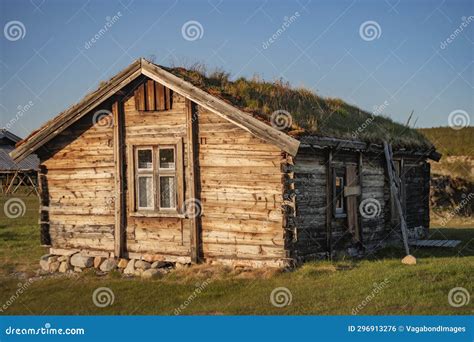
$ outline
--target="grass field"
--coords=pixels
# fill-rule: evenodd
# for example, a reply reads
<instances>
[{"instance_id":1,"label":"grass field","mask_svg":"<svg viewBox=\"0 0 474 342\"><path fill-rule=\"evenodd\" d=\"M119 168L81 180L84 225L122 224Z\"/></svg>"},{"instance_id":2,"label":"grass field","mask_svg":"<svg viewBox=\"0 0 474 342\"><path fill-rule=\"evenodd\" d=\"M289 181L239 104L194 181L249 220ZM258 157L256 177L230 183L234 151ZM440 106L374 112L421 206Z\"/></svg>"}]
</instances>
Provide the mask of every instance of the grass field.
<instances>
[{"instance_id":1,"label":"grass field","mask_svg":"<svg viewBox=\"0 0 474 342\"><path fill-rule=\"evenodd\" d=\"M217 314L298 315L357 314L361 315L378 314L396 315L411 314L434 314L463 315L474 314L474 301L460 307L453 307L448 302L448 292L455 287L464 287L474 296L474 228L443 228L431 230L432 238L447 238L460 239L464 242L455 249L419 249L412 252L418 259L417 266L406 266L399 263L403 254L398 249L387 249L367 260L358 261L348 260L309 263L291 272L281 272L266 270L245 272L203 265L177 270L155 280L126 279L115 273L100 277L92 272L67 277L63 276L33 277L38 267L39 256L46 253L46 249L39 246L39 234L37 226L37 204L35 198L30 197L25 199L27 210L23 217L15 219L6 218L1 209L0 224L0 314L54 315L61 314L93 314L101 315L122 314L147 314L173 315L179 307L179 314ZM113 304L102 308L96 306L92 300L94 291L100 287L107 287L112 291L114 299ZM291 297L291 304L281 307L274 306L270 301L272 291L279 287L287 288ZM0 203L3 210L4 198Z\"/></svg>"}]
</instances>

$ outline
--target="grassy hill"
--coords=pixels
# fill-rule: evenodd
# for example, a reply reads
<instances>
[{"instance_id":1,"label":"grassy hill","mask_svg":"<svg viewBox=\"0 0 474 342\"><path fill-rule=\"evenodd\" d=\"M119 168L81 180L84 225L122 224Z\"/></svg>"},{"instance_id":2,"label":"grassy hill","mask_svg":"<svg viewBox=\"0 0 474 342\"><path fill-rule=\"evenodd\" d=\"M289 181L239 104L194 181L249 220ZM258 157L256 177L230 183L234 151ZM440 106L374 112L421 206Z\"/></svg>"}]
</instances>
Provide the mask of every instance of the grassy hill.
<instances>
[{"instance_id":1,"label":"grassy hill","mask_svg":"<svg viewBox=\"0 0 474 342\"><path fill-rule=\"evenodd\" d=\"M467 127L459 130L455 130L449 127L439 127L435 128L425 128L417 130L433 143L438 151L443 154L440 162L431 162L432 173L435 175L442 175L449 176L453 178L461 178L473 182L474 178L473 174L474 172L474 127Z\"/></svg>"},{"instance_id":2,"label":"grassy hill","mask_svg":"<svg viewBox=\"0 0 474 342\"><path fill-rule=\"evenodd\" d=\"M444 157L453 156L468 156L473 157L474 153L474 127L467 127L459 130L455 130L450 127L437 127L435 128L422 128L417 130L420 132L434 144L439 152L443 154Z\"/></svg>"}]
</instances>

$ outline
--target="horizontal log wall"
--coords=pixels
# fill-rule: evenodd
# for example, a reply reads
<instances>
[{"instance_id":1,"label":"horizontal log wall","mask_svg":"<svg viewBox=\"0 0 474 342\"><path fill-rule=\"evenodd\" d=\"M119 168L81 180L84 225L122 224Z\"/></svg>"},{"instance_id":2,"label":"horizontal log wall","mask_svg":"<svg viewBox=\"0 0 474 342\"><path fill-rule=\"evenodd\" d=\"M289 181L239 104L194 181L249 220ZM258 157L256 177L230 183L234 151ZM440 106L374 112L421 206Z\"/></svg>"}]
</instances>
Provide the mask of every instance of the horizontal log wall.
<instances>
[{"instance_id":1,"label":"horizontal log wall","mask_svg":"<svg viewBox=\"0 0 474 342\"><path fill-rule=\"evenodd\" d=\"M362 172L361 203L365 200L363 207L369 209L369 204L373 203L377 211L374 216L371 211L367 210L368 214L364 216L358 210L361 217L362 235L362 243L368 252L384 247L391 242L393 237L391 223L390 200L390 191L385 169L386 162L383 155L364 154L362 160Z\"/></svg>"},{"instance_id":2,"label":"horizontal log wall","mask_svg":"<svg viewBox=\"0 0 474 342\"><path fill-rule=\"evenodd\" d=\"M284 233L282 223L282 178L281 165L283 157L279 149L254 137L249 133L213 113L198 106L199 155L200 191L203 206L202 219L202 246L204 257L208 260L227 260L257 262L266 261L277 264L287 257L284 246Z\"/></svg>"},{"instance_id":3,"label":"horizontal log wall","mask_svg":"<svg viewBox=\"0 0 474 342\"><path fill-rule=\"evenodd\" d=\"M49 208L49 230L52 248L77 249L84 249L113 252L114 244L114 191L113 174L114 170L113 149L113 135L110 117L94 123L94 115L90 113L62 133L43 148L41 153L42 167L44 171L43 194L48 196Z\"/></svg>"},{"instance_id":4,"label":"horizontal log wall","mask_svg":"<svg viewBox=\"0 0 474 342\"><path fill-rule=\"evenodd\" d=\"M326 187L327 161L326 153L323 151L318 151L307 149L301 149L298 154L294 159L294 164L293 168L294 174L294 192L296 208L296 213L295 217L288 216L288 227L293 231L291 249L296 259L305 258L309 256L314 256L326 253L326 241L327 237L326 228L326 207L327 191Z\"/></svg>"},{"instance_id":5,"label":"horizontal log wall","mask_svg":"<svg viewBox=\"0 0 474 342\"><path fill-rule=\"evenodd\" d=\"M404 159L403 175L405 182L405 190L406 218L409 238L420 238L427 234L429 226L429 197L430 169L429 164L423 160L422 161L414 159Z\"/></svg>"},{"instance_id":6,"label":"horizontal log wall","mask_svg":"<svg viewBox=\"0 0 474 342\"><path fill-rule=\"evenodd\" d=\"M360 176L361 195L358 202L365 201L374 203L377 211L375 215L362 216L359 209L356 215L360 220L362 235L362 245L368 251L383 247L394 240L390 223L390 196L388 184L386 179L383 156L372 154L362 154L362 171L359 170L359 154L355 152L349 152L341 150L333 150L332 152L330 168L328 168L328 150L302 148L294 159L294 179L290 181L295 184L296 218L288 218L288 225L294 233L293 241L289 248L295 258L303 260L323 256L329 249L326 242L330 242L333 252L343 250L354 245L353 235L348 231L347 217L334 217L332 207L327 210L327 197L331 197L332 187L327 187L327 175L328 169L339 168L344 170L348 164L357 165L357 173L363 172ZM327 228L329 222L330 237L328 237ZM326 220L329 213L330 219Z\"/></svg>"}]
</instances>

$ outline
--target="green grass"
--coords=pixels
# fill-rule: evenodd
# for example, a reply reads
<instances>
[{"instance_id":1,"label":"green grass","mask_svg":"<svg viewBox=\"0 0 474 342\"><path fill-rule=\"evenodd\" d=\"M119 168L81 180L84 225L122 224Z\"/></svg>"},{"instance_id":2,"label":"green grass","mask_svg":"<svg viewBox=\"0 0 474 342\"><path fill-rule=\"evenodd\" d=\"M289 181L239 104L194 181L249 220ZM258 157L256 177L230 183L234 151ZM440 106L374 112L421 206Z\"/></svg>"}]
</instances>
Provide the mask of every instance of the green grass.
<instances>
[{"instance_id":1,"label":"green grass","mask_svg":"<svg viewBox=\"0 0 474 342\"><path fill-rule=\"evenodd\" d=\"M448 293L450 289L461 286L467 288L473 296L474 250L474 228L447 229L432 230L432 238L450 238L464 240L457 249L421 249L412 251L418 259L417 266L406 266L399 263L403 253L397 248L386 249L364 261L344 260L331 263L327 261L308 263L292 272L273 272L266 270L248 272L204 265L174 271L158 280L124 279L117 273L99 277L93 272L85 272L73 278L62 276L51 276L37 279L0 314L46 314L95 314L99 315L116 314L155 314L172 315L196 290L198 285L209 279L210 283L182 310L180 314L211 314L304 315L351 314L353 309L374 291L374 283L379 284L387 279L386 285L358 313L362 315L377 314L445 314L450 315L474 313L474 303L458 308L448 305ZM0 309L17 291L19 283L25 283L26 279L18 278L20 271L31 277L38 268L39 256L45 253L45 249L39 246L38 229L36 223L37 203L34 198L26 198L27 210L25 216L19 219L0 218ZM277 287L286 287L292 292L292 303L279 309L270 303L270 293ZM115 299L111 306L99 308L93 304L92 294L99 287L108 287L113 291ZM2 209L5 200L0 200Z\"/></svg>"}]
</instances>

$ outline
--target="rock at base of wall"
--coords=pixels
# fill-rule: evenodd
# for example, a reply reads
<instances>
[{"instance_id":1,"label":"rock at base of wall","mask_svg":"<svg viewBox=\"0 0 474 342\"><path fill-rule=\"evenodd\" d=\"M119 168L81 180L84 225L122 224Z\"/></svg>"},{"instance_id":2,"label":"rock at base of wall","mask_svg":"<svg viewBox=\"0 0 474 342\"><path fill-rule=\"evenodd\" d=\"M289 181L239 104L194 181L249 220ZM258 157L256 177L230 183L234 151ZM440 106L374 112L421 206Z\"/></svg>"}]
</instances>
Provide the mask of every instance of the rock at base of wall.
<instances>
[{"instance_id":1,"label":"rock at base of wall","mask_svg":"<svg viewBox=\"0 0 474 342\"><path fill-rule=\"evenodd\" d=\"M152 265L148 262L143 260L137 260L135 263L135 268L143 270L146 270L150 268L151 266Z\"/></svg>"},{"instance_id":2,"label":"rock at base of wall","mask_svg":"<svg viewBox=\"0 0 474 342\"><path fill-rule=\"evenodd\" d=\"M87 268L92 267L94 262L94 258L92 257L85 256L78 253L71 256L70 261L71 265L76 267Z\"/></svg>"},{"instance_id":3,"label":"rock at base of wall","mask_svg":"<svg viewBox=\"0 0 474 342\"><path fill-rule=\"evenodd\" d=\"M174 265L175 264L170 262L164 261L155 261L151 266L152 269L169 268L173 267Z\"/></svg>"},{"instance_id":4,"label":"rock at base of wall","mask_svg":"<svg viewBox=\"0 0 474 342\"><path fill-rule=\"evenodd\" d=\"M124 274L127 275L134 275L135 273L135 268L134 263L135 265L135 260L130 260L127 265L125 269L124 270Z\"/></svg>"},{"instance_id":5,"label":"rock at base of wall","mask_svg":"<svg viewBox=\"0 0 474 342\"><path fill-rule=\"evenodd\" d=\"M54 261L49 264L49 272L53 273L58 271L61 263L58 261Z\"/></svg>"},{"instance_id":6,"label":"rock at base of wall","mask_svg":"<svg viewBox=\"0 0 474 342\"><path fill-rule=\"evenodd\" d=\"M111 258L104 260L103 262L100 266L100 270L103 272L107 272L111 271L117 267L117 262L115 259Z\"/></svg>"},{"instance_id":7,"label":"rock at base of wall","mask_svg":"<svg viewBox=\"0 0 474 342\"><path fill-rule=\"evenodd\" d=\"M59 267L58 271L61 273L65 273L70 270L72 269L68 262L66 261L62 261Z\"/></svg>"},{"instance_id":8,"label":"rock at base of wall","mask_svg":"<svg viewBox=\"0 0 474 342\"><path fill-rule=\"evenodd\" d=\"M74 272L81 273L82 272L82 268L78 267L74 267Z\"/></svg>"},{"instance_id":9,"label":"rock at base of wall","mask_svg":"<svg viewBox=\"0 0 474 342\"><path fill-rule=\"evenodd\" d=\"M122 269L126 268L128 264L128 260L126 259L121 258L118 263L117 267Z\"/></svg>"},{"instance_id":10,"label":"rock at base of wall","mask_svg":"<svg viewBox=\"0 0 474 342\"><path fill-rule=\"evenodd\" d=\"M95 257L94 258L93 264L94 268L100 269L99 268L100 266L105 259L104 257L97 256Z\"/></svg>"}]
</instances>

